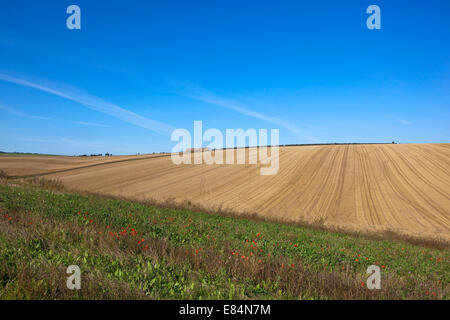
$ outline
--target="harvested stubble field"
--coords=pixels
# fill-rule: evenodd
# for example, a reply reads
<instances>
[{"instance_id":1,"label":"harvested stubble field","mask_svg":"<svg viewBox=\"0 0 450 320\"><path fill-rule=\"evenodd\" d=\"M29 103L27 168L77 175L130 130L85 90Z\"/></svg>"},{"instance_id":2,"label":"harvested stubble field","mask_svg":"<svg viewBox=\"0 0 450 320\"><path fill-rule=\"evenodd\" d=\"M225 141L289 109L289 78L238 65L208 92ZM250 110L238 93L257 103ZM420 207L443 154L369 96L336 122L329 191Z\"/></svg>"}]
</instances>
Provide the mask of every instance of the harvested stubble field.
<instances>
[{"instance_id":1,"label":"harvested stubble field","mask_svg":"<svg viewBox=\"0 0 450 320\"><path fill-rule=\"evenodd\" d=\"M151 200L156 203L173 202L182 204L187 203L212 211L224 210L236 213L255 213L268 219L305 222L346 231L366 233L378 233L388 231L414 238L450 240L450 144L425 144L387 145L337 145L280 147L280 160L278 174L271 176L260 175L260 164L224 165L174 165L169 155L143 156L87 160L76 158L45 157L35 161L33 156L0 157L0 169L12 176L27 173L39 174L48 179L60 179L67 188L141 200ZM56 165L59 159L63 159L63 164ZM83 166L82 161L90 162Z\"/></svg>"},{"instance_id":2,"label":"harvested stubble field","mask_svg":"<svg viewBox=\"0 0 450 320\"><path fill-rule=\"evenodd\" d=\"M50 172L69 170L77 168L95 167L96 165L108 163L114 163L131 160L144 159L161 156L160 154L128 156L92 156L94 157L88 156L84 157L80 156L60 156L44 155L22 154L0 154L0 170L4 171L6 174L14 176L24 176L41 175Z\"/></svg>"}]
</instances>

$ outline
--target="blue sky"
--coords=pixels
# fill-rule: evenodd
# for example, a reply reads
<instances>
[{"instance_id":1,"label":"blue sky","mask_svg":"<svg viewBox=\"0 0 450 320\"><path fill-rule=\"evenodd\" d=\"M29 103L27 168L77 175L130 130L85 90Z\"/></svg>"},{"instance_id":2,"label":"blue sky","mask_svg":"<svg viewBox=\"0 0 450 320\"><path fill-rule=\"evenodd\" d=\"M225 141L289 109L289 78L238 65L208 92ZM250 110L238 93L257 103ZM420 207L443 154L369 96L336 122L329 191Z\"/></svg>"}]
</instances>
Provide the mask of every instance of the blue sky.
<instances>
[{"instance_id":1,"label":"blue sky","mask_svg":"<svg viewBox=\"0 0 450 320\"><path fill-rule=\"evenodd\" d=\"M450 142L450 2L445 0L423 1L188 1L15 1L0 2L0 150L60 154L104 153L127 154L170 151L176 143L169 140L173 128L185 128L192 131L194 120L203 120L203 128L253 128L280 129L280 144L328 142L377 142L396 141L404 143ZM81 30L68 30L66 8L75 3L81 8ZM381 30L368 30L366 8L374 3L381 8Z\"/></svg>"}]
</instances>

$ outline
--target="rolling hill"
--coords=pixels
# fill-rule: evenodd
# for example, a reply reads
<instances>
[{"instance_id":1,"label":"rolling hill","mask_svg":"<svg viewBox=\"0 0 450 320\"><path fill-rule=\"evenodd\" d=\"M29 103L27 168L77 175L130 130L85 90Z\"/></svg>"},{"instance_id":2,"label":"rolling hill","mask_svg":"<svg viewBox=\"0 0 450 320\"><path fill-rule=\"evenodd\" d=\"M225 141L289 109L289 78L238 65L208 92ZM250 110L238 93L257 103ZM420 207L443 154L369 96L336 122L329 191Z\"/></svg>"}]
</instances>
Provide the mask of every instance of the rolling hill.
<instances>
[{"instance_id":1,"label":"rolling hill","mask_svg":"<svg viewBox=\"0 0 450 320\"><path fill-rule=\"evenodd\" d=\"M260 175L261 164L222 165L192 164L173 165L170 155L150 155L84 159L70 157L0 156L0 169L11 175L39 175L51 179L60 179L67 187L79 190L143 200L151 200L162 203L168 201L179 203L188 202L211 211L225 210L237 213L254 213L270 219L319 223L327 227L360 232L380 232L388 230L416 237L450 239L450 144L421 144L387 145L321 145L315 146L281 147L279 169L276 175L268 176Z\"/></svg>"}]
</instances>

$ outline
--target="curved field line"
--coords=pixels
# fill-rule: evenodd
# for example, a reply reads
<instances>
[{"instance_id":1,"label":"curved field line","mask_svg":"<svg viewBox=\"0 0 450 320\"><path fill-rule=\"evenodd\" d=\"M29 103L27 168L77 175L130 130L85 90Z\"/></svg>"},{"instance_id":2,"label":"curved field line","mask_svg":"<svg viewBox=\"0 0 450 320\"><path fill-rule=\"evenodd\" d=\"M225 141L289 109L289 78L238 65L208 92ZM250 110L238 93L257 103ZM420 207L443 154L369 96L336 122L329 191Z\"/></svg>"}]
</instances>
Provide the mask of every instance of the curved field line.
<instances>
[{"instance_id":1,"label":"curved field line","mask_svg":"<svg viewBox=\"0 0 450 320\"><path fill-rule=\"evenodd\" d=\"M133 159L125 159L105 162L92 164L88 165L58 170L41 173L25 175L12 175L7 177L13 179L28 178L45 176L47 175L63 173L77 170L82 169L100 166L103 166L111 164L126 162L133 161L151 159L157 158L166 157L170 156L170 154L166 155L163 155L144 157Z\"/></svg>"}]
</instances>

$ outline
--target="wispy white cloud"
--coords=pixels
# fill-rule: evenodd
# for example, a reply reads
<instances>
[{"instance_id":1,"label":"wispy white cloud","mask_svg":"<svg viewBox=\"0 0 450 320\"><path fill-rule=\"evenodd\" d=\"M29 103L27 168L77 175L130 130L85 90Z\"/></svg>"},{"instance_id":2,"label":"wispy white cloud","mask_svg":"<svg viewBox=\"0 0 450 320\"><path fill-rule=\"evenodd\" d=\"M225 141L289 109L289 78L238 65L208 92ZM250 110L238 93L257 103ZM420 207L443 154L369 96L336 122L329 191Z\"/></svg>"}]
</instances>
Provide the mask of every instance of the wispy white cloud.
<instances>
[{"instance_id":1,"label":"wispy white cloud","mask_svg":"<svg viewBox=\"0 0 450 320\"><path fill-rule=\"evenodd\" d=\"M147 129L162 135L169 135L175 129L173 126L147 118L146 118L112 103L107 102L100 98L90 94L83 92L76 88L67 88L61 89L53 87L42 85L38 83L4 74L0 73L0 80L3 81L23 86L28 87L60 97L78 103L96 111L107 114L125 122Z\"/></svg>"},{"instance_id":2,"label":"wispy white cloud","mask_svg":"<svg viewBox=\"0 0 450 320\"><path fill-rule=\"evenodd\" d=\"M207 103L213 104L222 107L232 110L244 115L268 122L288 130L298 138L309 143L315 143L319 142L319 139L307 135L297 126L289 121L261 113L250 109L242 102L234 100L222 98L200 87L189 84L187 84L181 94L190 98Z\"/></svg>"},{"instance_id":3,"label":"wispy white cloud","mask_svg":"<svg viewBox=\"0 0 450 320\"><path fill-rule=\"evenodd\" d=\"M75 124L90 126L99 127L110 127L110 126L102 124L89 122L79 121L74 121Z\"/></svg>"},{"instance_id":4,"label":"wispy white cloud","mask_svg":"<svg viewBox=\"0 0 450 320\"><path fill-rule=\"evenodd\" d=\"M102 127L110 127L110 126L102 124L90 122L80 121L70 121L41 116L33 115L26 113L11 107L0 104L0 110L1 110L16 116L26 118L40 120L46 120L62 122L67 122L76 124L81 125L89 126Z\"/></svg>"},{"instance_id":5,"label":"wispy white cloud","mask_svg":"<svg viewBox=\"0 0 450 320\"><path fill-rule=\"evenodd\" d=\"M15 139L26 142L30 142L34 144L44 144L45 146L52 145L58 146L58 148L65 146L69 146L77 148L81 150L85 153L87 152L98 153L103 150L112 151L118 153L130 154L134 153L134 150L120 148L115 144L111 142L97 141L89 140L85 140L75 139L67 137L55 137L50 136L46 137L18 137Z\"/></svg>"},{"instance_id":6,"label":"wispy white cloud","mask_svg":"<svg viewBox=\"0 0 450 320\"><path fill-rule=\"evenodd\" d=\"M47 117L32 115L28 114L14 108L8 107L0 104L0 110L6 111L7 112L13 115L25 118L35 119L42 120L54 120L54 119Z\"/></svg>"},{"instance_id":7,"label":"wispy white cloud","mask_svg":"<svg viewBox=\"0 0 450 320\"><path fill-rule=\"evenodd\" d=\"M44 44L41 42L37 42L32 39L27 39L15 37L8 37L5 35L0 35L0 47L13 52L19 52L22 54L27 54L34 57L38 55L60 61L65 63L76 64L82 67L86 66L99 71L123 75L129 75L135 72L136 70L133 66L118 65L116 60L113 64L104 63L104 56L98 56L97 59L84 59L78 55L68 52L61 51L54 47L50 47L48 44ZM103 62L96 64L95 60Z\"/></svg>"},{"instance_id":8,"label":"wispy white cloud","mask_svg":"<svg viewBox=\"0 0 450 320\"><path fill-rule=\"evenodd\" d=\"M405 119L401 118L397 118L397 121L402 124L407 125L412 125L413 123Z\"/></svg>"}]
</instances>

